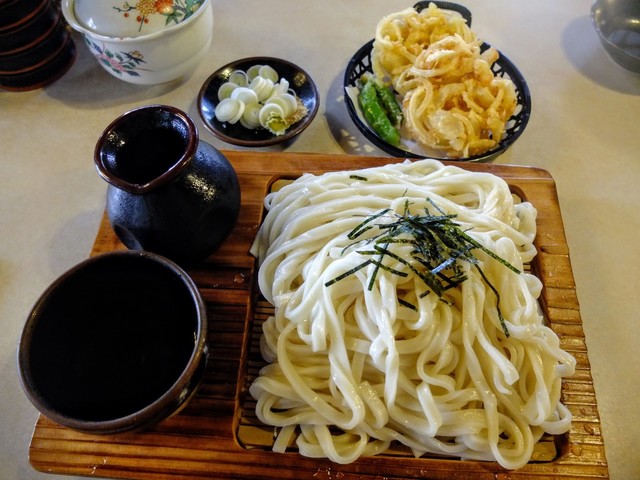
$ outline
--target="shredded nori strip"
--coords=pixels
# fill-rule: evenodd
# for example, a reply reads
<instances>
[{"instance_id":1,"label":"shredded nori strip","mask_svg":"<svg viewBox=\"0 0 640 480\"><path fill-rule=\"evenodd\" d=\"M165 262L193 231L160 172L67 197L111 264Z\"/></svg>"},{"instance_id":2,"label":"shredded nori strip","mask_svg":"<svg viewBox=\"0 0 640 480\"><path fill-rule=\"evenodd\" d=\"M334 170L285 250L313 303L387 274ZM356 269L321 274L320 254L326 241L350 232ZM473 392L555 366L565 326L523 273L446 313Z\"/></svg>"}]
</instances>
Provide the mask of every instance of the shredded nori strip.
<instances>
[{"instance_id":1,"label":"shredded nori strip","mask_svg":"<svg viewBox=\"0 0 640 480\"><path fill-rule=\"evenodd\" d=\"M391 209L385 209L371 216L367 217L367 219L361 223L348 234L348 238L351 239L357 238L359 236L365 231L369 230L373 226L366 226L371 222L391 211Z\"/></svg>"},{"instance_id":2,"label":"shredded nori strip","mask_svg":"<svg viewBox=\"0 0 640 480\"><path fill-rule=\"evenodd\" d=\"M398 303L399 303L404 306L411 309L412 310L416 311L418 310L416 306L400 298L398 298Z\"/></svg>"},{"instance_id":3,"label":"shredded nori strip","mask_svg":"<svg viewBox=\"0 0 640 480\"><path fill-rule=\"evenodd\" d=\"M371 260L368 260L344 273L325 283L325 288L355 273L361 269L365 267L371 263Z\"/></svg>"},{"instance_id":4,"label":"shredded nori strip","mask_svg":"<svg viewBox=\"0 0 640 480\"><path fill-rule=\"evenodd\" d=\"M366 177L355 174L351 174L349 177L349 178L357 180L365 181L369 181L368 180Z\"/></svg>"},{"instance_id":5,"label":"shredded nori strip","mask_svg":"<svg viewBox=\"0 0 640 480\"><path fill-rule=\"evenodd\" d=\"M480 267L479 261L471 252L477 248L519 275L521 271L479 243L461 229L459 224L453 221L457 215L447 214L428 197L426 201L437 210L438 214L432 214L426 207L423 215L409 214L409 201L406 200L403 214L394 213L390 215L391 209L385 209L367 217L348 234L348 238L356 241L344 248L342 253L358 244L365 242L373 248L356 250L360 255L372 257L352 269L325 283L327 287L345 278L371 264L375 265L368 283L368 291L373 288L380 269L405 278L408 273L383 263L387 258L395 260L418 276L428 288L424 293L419 294L417 298L422 298L432 291L441 299L447 290L458 286L467 279L460 262L467 262L475 267L484 281L497 297L497 312L504 333L508 338L509 334L506 324L499 307L500 298L497 290L489 281ZM392 244L406 244L414 246L408 258L403 258L389 249ZM363 234L377 227L381 233L370 238L358 240ZM405 301L397 300L403 305L416 310L416 307ZM386 222L376 222L384 217Z\"/></svg>"}]
</instances>

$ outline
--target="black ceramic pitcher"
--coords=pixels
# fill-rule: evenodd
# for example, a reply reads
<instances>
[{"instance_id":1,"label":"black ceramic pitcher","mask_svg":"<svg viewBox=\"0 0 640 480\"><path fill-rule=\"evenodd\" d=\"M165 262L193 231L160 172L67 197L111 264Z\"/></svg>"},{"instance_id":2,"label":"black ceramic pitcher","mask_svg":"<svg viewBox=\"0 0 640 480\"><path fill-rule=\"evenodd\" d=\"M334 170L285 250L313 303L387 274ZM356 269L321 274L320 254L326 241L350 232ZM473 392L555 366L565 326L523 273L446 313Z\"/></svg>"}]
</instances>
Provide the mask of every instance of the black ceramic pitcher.
<instances>
[{"instance_id":1,"label":"black ceramic pitcher","mask_svg":"<svg viewBox=\"0 0 640 480\"><path fill-rule=\"evenodd\" d=\"M129 111L116 119L104 131L97 142L94 158L99 174L109 183L107 194L107 213L115 234L129 249L142 249L160 254L182 264L192 264L202 260L218 248L232 230L237 220L240 206L240 190L237 175L229 161L214 147L199 139L196 126L187 114L176 108L164 105L151 105Z\"/></svg>"}]
</instances>

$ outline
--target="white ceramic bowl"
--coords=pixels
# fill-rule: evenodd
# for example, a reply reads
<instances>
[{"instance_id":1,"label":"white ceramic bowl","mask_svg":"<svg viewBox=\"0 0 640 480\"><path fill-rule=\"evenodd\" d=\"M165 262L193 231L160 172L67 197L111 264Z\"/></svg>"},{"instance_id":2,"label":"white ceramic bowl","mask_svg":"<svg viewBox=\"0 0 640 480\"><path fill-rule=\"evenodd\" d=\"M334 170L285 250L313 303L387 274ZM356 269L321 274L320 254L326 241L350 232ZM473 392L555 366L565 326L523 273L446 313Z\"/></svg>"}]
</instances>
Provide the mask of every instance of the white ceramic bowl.
<instances>
[{"instance_id":1,"label":"white ceramic bowl","mask_svg":"<svg viewBox=\"0 0 640 480\"><path fill-rule=\"evenodd\" d=\"M152 1L147 2L141 1L134 5L126 1L62 0L61 6L64 17L71 27L82 34L89 49L105 70L117 78L131 83L152 85L164 83L186 77L194 71L210 47L213 31L213 12L211 0L203 0L198 8L189 10L194 0L166 0L163 5ZM153 5L162 6L162 11L152 10Z\"/></svg>"}]
</instances>

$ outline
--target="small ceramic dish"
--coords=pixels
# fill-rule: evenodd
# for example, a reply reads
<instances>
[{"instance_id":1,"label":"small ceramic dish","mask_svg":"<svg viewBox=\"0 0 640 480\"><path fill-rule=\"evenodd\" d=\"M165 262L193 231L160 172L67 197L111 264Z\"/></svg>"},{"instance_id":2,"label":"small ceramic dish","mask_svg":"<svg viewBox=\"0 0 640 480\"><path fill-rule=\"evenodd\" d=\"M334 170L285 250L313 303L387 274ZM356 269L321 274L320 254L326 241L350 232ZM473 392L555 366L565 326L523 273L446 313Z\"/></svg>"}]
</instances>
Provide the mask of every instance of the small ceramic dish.
<instances>
[{"instance_id":1,"label":"small ceramic dish","mask_svg":"<svg viewBox=\"0 0 640 480\"><path fill-rule=\"evenodd\" d=\"M12 30L17 30L30 21L34 17L41 14L42 11L50 9L52 2L49 0L0 0L0 33Z\"/></svg>"},{"instance_id":2,"label":"small ceramic dish","mask_svg":"<svg viewBox=\"0 0 640 480\"><path fill-rule=\"evenodd\" d=\"M179 411L193 395L202 377L207 359L207 321L205 305L196 286L184 270L164 257L144 251L118 251L91 257L65 272L49 286L37 301L26 321L19 344L18 357L18 370L23 389L36 408L51 420L73 429L90 433L105 434L147 428Z\"/></svg>"},{"instance_id":3,"label":"small ceramic dish","mask_svg":"<svg viewBox=\"0 0 640 480\"><path fill-rule=\"evenodd\" d=\"M317 88L311 77L299 67L285 60L269 57L251 57L232 62L220 68L210 75L201 88L198 98L198 109L205 126L214 136L228 143L245 147L261 147L286 142L298 135L308 127L317 113L319 102L319 97ZM240 70L244 72L256 65L268 65L276 71L279 77L287 80L291 89L306 108L306 115L287 129L283 134L277 135L264 128L246 128L238 122L233 124L219 121L215 115L215 109L219 102L218 91L220 87L228 81L232 73Z\"/></svg>"},{"instance_id":4,"label":"small ceramic dish","mask_svg":"<svg viewBox=\"0 0 640 480\"><path fill-rule=\"evenodd\" d=\"M214 16L211 0L169 0L161 2L142 1L134 4L125 1L101 2L90 0L62 0L61 7L63 15L70 26L83 35L86 45L102 67L113 76L130 83L149 85L166 83L184 78L194 71L209 49L212 41Z\"/></svg>"},{"instance_id":5,"label":"small ceramic dish","mask_svg":"<svg viewBox=\"0 0 640 480\"><path fill-rule=\"evenodd\" d=\"M76 57L76 47L70 34L66 41L56 55L45 61L32 66L21 71L8 74L0 74L0 89L11 91L27 91L44 87L54 82L64 75L72 66Z\"/></svg>"},{"instance_id":6,"label":"small ceramic dish","mask_svg":"<svg viewBox=\"0 0 640 480\"><path fill-rule=\"evenodd\" d=\"M23 50L30 49L32 45L42 41L50 35L57 28L62 16L58 8L51 7L47 8L36 7L36 9L24 12L24 20L15 26L7 28L0 28L0 56L15 54ZM0 18L2 18L2 8L0 5Z\"/></svg>"},{"instance_id":7,"label":"small ceramic dish","mask_svg":"<svg viewBox=\"0 0 640 480\"><path fill-rule=\"evenodd\" d=\"M492 66L493 73L497 76L510 78L515 85L518 105L514 114L506 125L506 132L498 145L490 151L478 155L461 158L450 158L437 151L428 151L412 142L403 140L399 146L391 145L383 140L366 121L360 111L357 99L357 86L363 74L369 74L373 73L371 56L374 40L370 40L357 51L347 65L344 76L345 101L349 115L360 132L370 141L380 149L393 156L403 158L423 158L427 157L442 160L449 160L471 162L489 162L507 150L523 132L529 120L531 109L531 98L528 86L523 76L513 63L499 51L500 57ZM427 7L429 3L435 3L439 8L458 11L470 26L471 22L471 14L469 10L458 4L447 2L417 2L413 7L419 11ZM484 51L491 46L484 42L480 49Z\"/></svg>"},{"instance_id":8,"label":"small ceramic dish","mask_svg":"<svg viewBox=\"0 0 640 480\"><path fill-rule=\"evenodd\" d=\"M20 23L19 27L4 30L0 30L0 89L12 91L26 91L42 87L55 81L67 72L75 60L76 54L76 48L71 34L57 8L52 3L48 8L38 11L37 15L28 15L28 21Z\"/></svg>"},{"instance_id":9,"label":"small ceramic dish","mask_svg":"<svg viewBox=\"0 0 640 480\"><path fill-rule=\"evenodd\" d=\"M617 64L628 70L640 73L640 3L636 0L596 0L591 6L591 16L594 27L606 52Z\"/></svg>"},{"instance_id":10,"label":"small ceramic dish","mask_svg":"<svg viewBox=\"0 0 640 480\"><path fill-rule=\"evenodd\" d=\"M41 36L33 40L30 44L23 48L17 49L7 54L0 54L0 75L20 74L39 67L50 62L55 57L65 48L71 37L70 33L67 29L62 17L59 17L56 22L46 35Z\"/></svg>"}]
</instances>

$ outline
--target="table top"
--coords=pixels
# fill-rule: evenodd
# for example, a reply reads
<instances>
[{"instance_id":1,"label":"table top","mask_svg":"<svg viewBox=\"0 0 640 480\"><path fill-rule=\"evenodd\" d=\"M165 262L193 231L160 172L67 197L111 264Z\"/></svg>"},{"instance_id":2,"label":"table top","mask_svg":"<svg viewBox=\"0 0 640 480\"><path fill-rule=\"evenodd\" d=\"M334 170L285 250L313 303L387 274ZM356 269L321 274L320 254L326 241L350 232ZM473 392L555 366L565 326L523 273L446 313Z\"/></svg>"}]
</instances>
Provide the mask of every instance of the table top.
<instances>
[{"instance_id":1,"label":"table top","mask_svg":"<svg viewBox=\"0 0 640 480\"><path fill-rule=\"evenodd\" d=\"M213 71L232 60L256 55L280 57L299 65L313 77L320 94L320 110L310 127L291 144L261 149L266 151L313 152L387 157L360 134L347 114L342 86L343 72L351 56L373 36L376 23L384 15L412 5L408 1L367 2L366 8L351 1L297 2L289 0L274 2L217 0L214 4L215 21L212 46L195 73L182 82L156 86L139 86L123 82L107 74L92 57L79 36L74 35L78 50L76 62L62 78L42 89L22 93L0 91L0 273L0 376L0 477L33 480L62 477L35 471L28 461L29 443L38 414L21 391L16 372L16 346L26 315L41 292L57 276L89 255L103 215L106 185L97 174L91 157L100 132L116 117L134 107L160 102L182 108L196 120L202 139L219 148L240 150L209 135L198 116L196 103L199 88ZM473 28L482 39L500 49L524 74L532 95L532 115L526 130L514 145L493 163L541 167L555 178L575 279L611 479L640 478L640 461L635 453L640 432L640 410L628 407L640 394L640 333L637 309L633 308L636 285L640 283L640 255L635 242L640 236L640 221L635 209L640 200L635 181L640 177L638 115L640 104L640 77L613 64L601 46L589 18L590 1L465 0L461 2L473 12Z\"/></svg>"}]
</instances>

